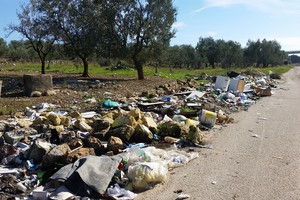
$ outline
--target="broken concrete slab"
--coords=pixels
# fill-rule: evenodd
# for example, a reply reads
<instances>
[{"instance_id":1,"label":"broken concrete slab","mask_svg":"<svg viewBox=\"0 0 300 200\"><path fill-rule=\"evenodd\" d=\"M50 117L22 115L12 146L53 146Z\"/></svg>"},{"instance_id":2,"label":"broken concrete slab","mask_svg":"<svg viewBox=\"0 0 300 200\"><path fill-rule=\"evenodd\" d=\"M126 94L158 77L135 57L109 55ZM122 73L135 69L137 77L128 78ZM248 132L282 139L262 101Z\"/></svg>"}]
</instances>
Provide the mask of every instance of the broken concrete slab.
<instances>
[{"instance_id":1,"label":"broken concrete slab","mask_svg":"<svg viewBox=\"0 0 300 200\"><path fill-rule=\"evenodd\" d=\"M54 167L58 164L62 165L66 164L64 163L65 161L67 156L71 150L69 146L68 145L64 143L64 144L59 145L51 149L49 153L46 154L43 158L42 163L42 167L46 169L50 169Z\"/></svg>"},{"instance_id":2,"label":"broken concrete slab","mask_svg":"<svg viewBox=\"0 0 300 200\"><path fill-rule=\"evenodd\" d=\"M38 91L42 93L46 93L47 91L53 88L53 84L52 77L51 75L25 75L23 76L24 90L24 94L28 96L30 96L33 91Z\"/></svg>"}]
</instances>

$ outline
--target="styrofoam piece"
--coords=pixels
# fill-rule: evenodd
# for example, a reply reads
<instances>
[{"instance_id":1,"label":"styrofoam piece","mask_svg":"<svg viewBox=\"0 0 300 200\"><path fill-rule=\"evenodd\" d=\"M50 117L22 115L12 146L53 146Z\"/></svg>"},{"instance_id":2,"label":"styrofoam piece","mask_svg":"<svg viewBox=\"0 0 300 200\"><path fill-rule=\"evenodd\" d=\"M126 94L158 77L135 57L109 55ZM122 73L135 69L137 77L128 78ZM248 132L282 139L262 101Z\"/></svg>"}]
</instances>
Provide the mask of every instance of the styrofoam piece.
<instances>
[{"instance_id":1,"label":"styrofoam piece","mask_svg":"<svg viewBox=\"0 0 300 200\"><path fill-rule=\"evenodd\" d=\"M216 82L214 88L216 90L221 89L219 90L226 91L228 90L228 88L230 82L230 78L228 77L221 76L217 76Z\"/></svg>"}]
</instances>

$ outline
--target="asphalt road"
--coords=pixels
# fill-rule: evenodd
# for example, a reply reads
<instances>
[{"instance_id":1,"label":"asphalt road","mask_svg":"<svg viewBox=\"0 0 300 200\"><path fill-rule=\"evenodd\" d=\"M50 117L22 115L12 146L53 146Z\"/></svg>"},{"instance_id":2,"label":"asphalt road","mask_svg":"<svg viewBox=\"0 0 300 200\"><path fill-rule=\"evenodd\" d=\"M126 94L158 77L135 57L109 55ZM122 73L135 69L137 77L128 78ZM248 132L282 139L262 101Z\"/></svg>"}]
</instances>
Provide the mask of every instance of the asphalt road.
<instances>
[{"instance_id":1,"label":"asphalt road","mask_svg":"<svg viewBox=\"0 0 300 200\"><path fill-rule=\"evenodd\" d=\"M174 192L182 189L182 193L189 195L188 199L197 200L294 200L300 200L300 89L300 67L296 67L284 75L284 81L274 90L275 94L270 97L266 97L261 99L246 112L237 113L232 115L237 122L228 126L220 131L214 131L210 133L214 136L211 142L213 149L202 149L199 151L200 157L192 161L185 166L170 171L167 181L150 190L139 194L137 200L147 199L148 200L174 200L180 195Z\"/></svg>"}]
</instances>

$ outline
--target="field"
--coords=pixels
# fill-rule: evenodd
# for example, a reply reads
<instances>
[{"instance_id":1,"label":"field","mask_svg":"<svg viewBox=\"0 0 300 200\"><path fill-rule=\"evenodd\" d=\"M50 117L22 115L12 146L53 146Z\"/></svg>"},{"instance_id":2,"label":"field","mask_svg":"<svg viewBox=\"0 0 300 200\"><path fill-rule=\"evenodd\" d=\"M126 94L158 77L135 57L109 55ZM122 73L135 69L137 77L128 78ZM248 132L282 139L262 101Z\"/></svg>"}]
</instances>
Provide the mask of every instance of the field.
<instances>
[{"instance_id":1,"label":"field","mask_svg":"<svg viewBox=\"0 0 300 200\"><path fill-rule=\"evenodd\" d=\"M56 95L52 96L44 96L36 98L25 97L22 92L23 88L23 80L22 78L24 74L40 74L40 65L36 63L17 63L13 64L0 66L0 78L3 82L2 88L2 92L0 100L0 116L3 118L8 115L14 116L19 111L24 111L25 107L30 107L42 102L53 103L65 109L70 109L70 107L75 110L85 111L90 110L97 110L101 102L105 96L105 92L111 93L115 99L126 97L138 96L144 91L150 92L155 92L155 86L164 85L176 80L185 80L186 78L199 77L204 73L210 76L222 75L226 75L227 71L234 71L239 72L247 70L242 68L226 69L219 68L213 69L211 68L194 70L190 69L181 69L159 68L157 70L153 67L144 67L145 80L137 80L137 72L132 68L113 70L92 64L89 70L90 78L84 78L80 77L82 68L69 63L53 65L46 69L46 73L53 75L53 82ZM267 73L270 71L280 75L291 69L291 66L280 66L272 68L250 68ZM85 102L89 98L95 98L97 102L93 104ZM101 87L94 87L96 81L103 83Z\"/></svg>"}]
</instances>

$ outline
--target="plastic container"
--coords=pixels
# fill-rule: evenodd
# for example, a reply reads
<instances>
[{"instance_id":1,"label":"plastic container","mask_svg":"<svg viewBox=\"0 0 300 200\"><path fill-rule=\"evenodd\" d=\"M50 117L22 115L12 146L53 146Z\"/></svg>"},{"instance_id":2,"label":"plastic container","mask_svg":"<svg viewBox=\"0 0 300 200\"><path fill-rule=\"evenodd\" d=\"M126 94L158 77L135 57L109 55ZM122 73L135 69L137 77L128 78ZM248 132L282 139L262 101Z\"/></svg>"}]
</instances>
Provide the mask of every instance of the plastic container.
<instances>
[{"instance_id":1,"label":"plastic container","mask_svg":"<svg viewBox=\"0 0 300 200\"><path fill-rule=\"evenodd\" d=\"M110 101L112 100L108 99L107 100L103 102L103 105L106 107L119 107L120 106L118 102Z\"/></svg>"},{"instance_id":2,"label":"plastic container","mask_svg":"<svg viewBox=\"0 0 300 200\"><path fill-rule=\"evenodd\" d=\"M217 116L217 113L205 110L206 109L202 109L201 116L200 114L199 119L200 123L208 127L213 127L215 124Z\"/></svg>"}]
</instances>

